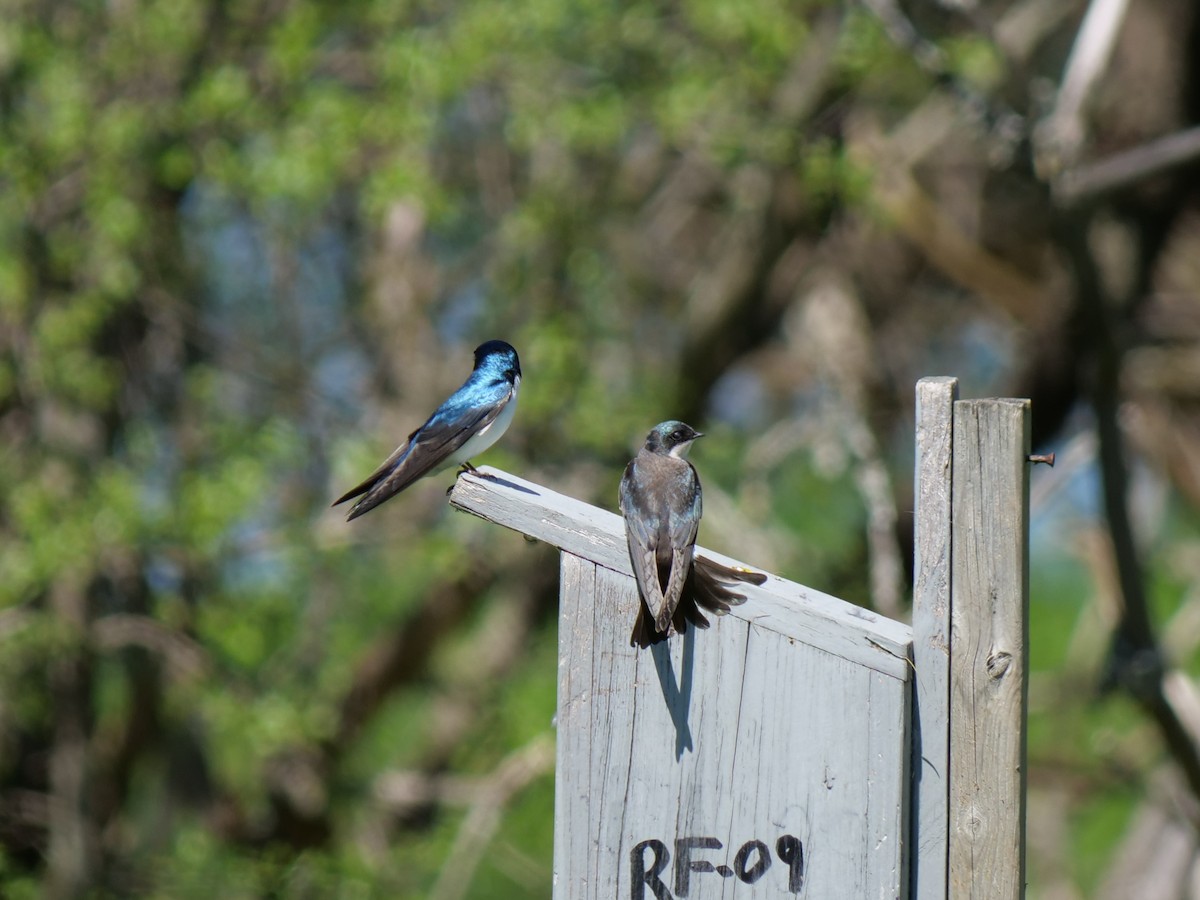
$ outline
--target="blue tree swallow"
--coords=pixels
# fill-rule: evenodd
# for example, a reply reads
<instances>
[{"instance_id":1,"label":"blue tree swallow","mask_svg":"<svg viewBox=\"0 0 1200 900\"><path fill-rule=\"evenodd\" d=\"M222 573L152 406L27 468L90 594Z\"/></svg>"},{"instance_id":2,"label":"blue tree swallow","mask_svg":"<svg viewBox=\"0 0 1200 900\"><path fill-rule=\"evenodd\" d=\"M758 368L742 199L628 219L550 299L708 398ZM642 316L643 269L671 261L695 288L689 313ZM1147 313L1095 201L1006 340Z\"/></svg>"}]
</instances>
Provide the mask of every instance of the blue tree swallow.
<instances>
[{"instance_id":1,"label":"blue tree swallow","mask_svg":"<svg viewBox=\"0 0 1200 900\"><path fill-rule=\"evenodd\" d=\"M699 629L710 626L700 608L722 616L746 598L729 590L728 585L742 581L760 585L767 579L764 574L731 568L693 554L702 512L702 491L695 468L685 458L692 442L702 435L680 421L667 421L654 427L642 448L626 468L620 486L620 507L625 520L628 550L640 597L639 611L629 643L643 648L667 639L672 632L684 633L689 621Z\"/></svg>"},{"instance_id":2,"label":"blue tree swallow","mask_svg":"<svg viewBox=\"0 0 1200 900\"><path fill-rule=\"evenodd\" d=\"M466 469L475 471L469 460L492 446L507 431L515 412L521 372L517 351L505 341L493 340L476 347L474 369L463 385L442 404L425 423L413 432L370 477L335 501L334 506L363 495L350 510L347 520L352 520L376 507L424 476L460 464Z\"/></svg>"}]
</instances>

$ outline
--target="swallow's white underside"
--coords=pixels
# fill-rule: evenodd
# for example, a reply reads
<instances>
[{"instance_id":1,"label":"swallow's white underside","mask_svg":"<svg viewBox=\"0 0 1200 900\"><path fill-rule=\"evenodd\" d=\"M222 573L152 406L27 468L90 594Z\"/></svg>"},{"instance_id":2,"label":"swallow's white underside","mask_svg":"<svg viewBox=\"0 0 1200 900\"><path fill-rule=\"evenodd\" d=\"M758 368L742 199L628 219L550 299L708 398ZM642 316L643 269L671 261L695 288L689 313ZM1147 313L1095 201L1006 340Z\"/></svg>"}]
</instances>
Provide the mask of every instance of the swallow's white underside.
<instances>
[{"instance_id":1,"label":"swallow's white underside","mask_svg":"<svg viewBox=\"0 0 1200 900\"><path fill-rule=\"evenodd\" d=\"M515 414L517 403L517 395L521 380L519 375L514 382L511 396L497 417L460 447L439 469L447 468L452 465L456 466L486 451L502 437L509 427Z\"/></svg>"}]
</instances>

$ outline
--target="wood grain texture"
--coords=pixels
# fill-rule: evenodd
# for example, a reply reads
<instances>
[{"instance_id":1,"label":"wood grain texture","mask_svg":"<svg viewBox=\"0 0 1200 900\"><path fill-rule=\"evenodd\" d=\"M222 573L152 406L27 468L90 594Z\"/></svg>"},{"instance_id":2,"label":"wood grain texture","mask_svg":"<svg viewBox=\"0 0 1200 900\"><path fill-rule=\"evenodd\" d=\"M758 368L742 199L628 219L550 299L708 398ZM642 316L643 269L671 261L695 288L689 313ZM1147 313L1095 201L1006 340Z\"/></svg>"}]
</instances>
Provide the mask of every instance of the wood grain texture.
<instances>
[{"instance_id":1,"label":"wood grain texture","mask_svg":"<svg viewBox=\"0 0 1200 900\"><path fill-rule=\"evenodd\" d=\"M631 855L642 841L660 840L671 857L659 876L667 896L686 896L690 898L794 897L777 844L784 834L803 841L804 881L799 895L812 898L893 898L906 896L909 675L907 664L898 678L779 631L778 616L755 618L750 601L751 614L718 618L707 632L694 630L644 651L628 646L628 629L638 603L633 577L566 552L562 554L554 897L563 900L656 896L644 882L635 889L632 864L650 864L652 851ZM761 840L772 861L757 883L747 884L733 874L739 850L752 840ZM699 870L677 871L678 839L708 839L709 846L691 851Z\"/></svg>"},{"instance_id":2,"label":"wood grain texture","mask_svg":"<svg viewBox=\"0 0 1200 900\"><path fill-rule=\"evenodd\" d=\"M1024 897L1025 872L1025 781L1028 615L1028 492L1029 402L1024 400L957 401L954 406L951 655L950 819L949 872L950 897L996 900Z\"/></svg>"},{"instance_id":3,"label":"wood grain texture","mask_svg":"<svg viewBox=\"0 0 1200 900\"><path fill-rule=\"evenodd\" d=\"M726 618L755 622L761 630L773 632L906 682L911 672L912 629L904 625L808 587L771 575L763 586L738 585L749 601L733 609ZM484 467L477 474L465 473L457 479L449 501L459 509L546 542L574 556L590 560L607 569L632 577L622 517L495 469ZM727 565L755 568L699 546L696 553ZM626 629L625 643L634 620L634 611L616 627Z\"/></svg>"},{"instance_id":4,"label":"wood grain texture","mask_svg":"<svg viewBox=\"0 0 1200 900\"><path fill-rule=\"evenodd\" d=\"M953 409L958 390L958 379L942 377L922 378L916 389L915 547L913 614L915 693L913 756L914 789L913 812L917 845L913 865L913 893L917 900L947 900L950 685L951 529Z\"/></svg>"}]
</instances>

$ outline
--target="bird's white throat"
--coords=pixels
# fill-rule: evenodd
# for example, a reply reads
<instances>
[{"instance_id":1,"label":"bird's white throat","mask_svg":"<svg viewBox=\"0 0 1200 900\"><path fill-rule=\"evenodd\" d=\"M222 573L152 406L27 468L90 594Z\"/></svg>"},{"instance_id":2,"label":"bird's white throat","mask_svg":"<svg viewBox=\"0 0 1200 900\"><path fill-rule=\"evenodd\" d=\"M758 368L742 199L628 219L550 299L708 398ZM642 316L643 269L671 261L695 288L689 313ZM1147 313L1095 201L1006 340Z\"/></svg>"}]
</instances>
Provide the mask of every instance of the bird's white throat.
<instances>
[{"instance_id":1,"label":"bird's white throat","mask_svg":"<svg viewBox=\"0 0 1200 900\"><path fill-rule=\"evenodd\" d=\"M691 440L686 442L672 447L668 454L672 457L679 459L685 459L690 449L693 442Z\"/></svg>"}]
</instances>

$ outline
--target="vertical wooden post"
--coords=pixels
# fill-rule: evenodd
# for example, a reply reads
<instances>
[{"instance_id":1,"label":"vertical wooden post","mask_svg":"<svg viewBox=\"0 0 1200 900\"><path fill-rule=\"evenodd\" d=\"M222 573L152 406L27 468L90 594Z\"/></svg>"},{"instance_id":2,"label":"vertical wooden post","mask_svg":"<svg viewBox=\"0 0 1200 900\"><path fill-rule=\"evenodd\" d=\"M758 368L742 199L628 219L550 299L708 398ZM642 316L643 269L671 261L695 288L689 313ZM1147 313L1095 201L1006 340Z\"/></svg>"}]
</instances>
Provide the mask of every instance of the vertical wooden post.
<instances>
[{"instance_id":1,"label":"vertical wooden post","mask_svg":"<svg viewBox=\"0 0 1200 900\"><path fill-rule=\"evenodd\" d=\"M916 847L912 859L912 887L915 900L947 900L949 760L951 533L953 410L958 388L957 379L946 377L922 378L916 389L916 427L913 631L914 635L914 732L912 770L915 778L912 815Z\"/></svg>"},{"instance_id":2,"label":"vertical wooden post","mask_svg":"<svg viewBox=\"0 0 1200 900\"><path fill-rule=\"evenodd\" d=\"M949 879L951 897L1008 900L1025 896L1025 812L1028 603L1028 493L1029 401L1001 400L956 401L953 416L953 448L950 705L950 791Z\"/></svg>"}]
</instances>

